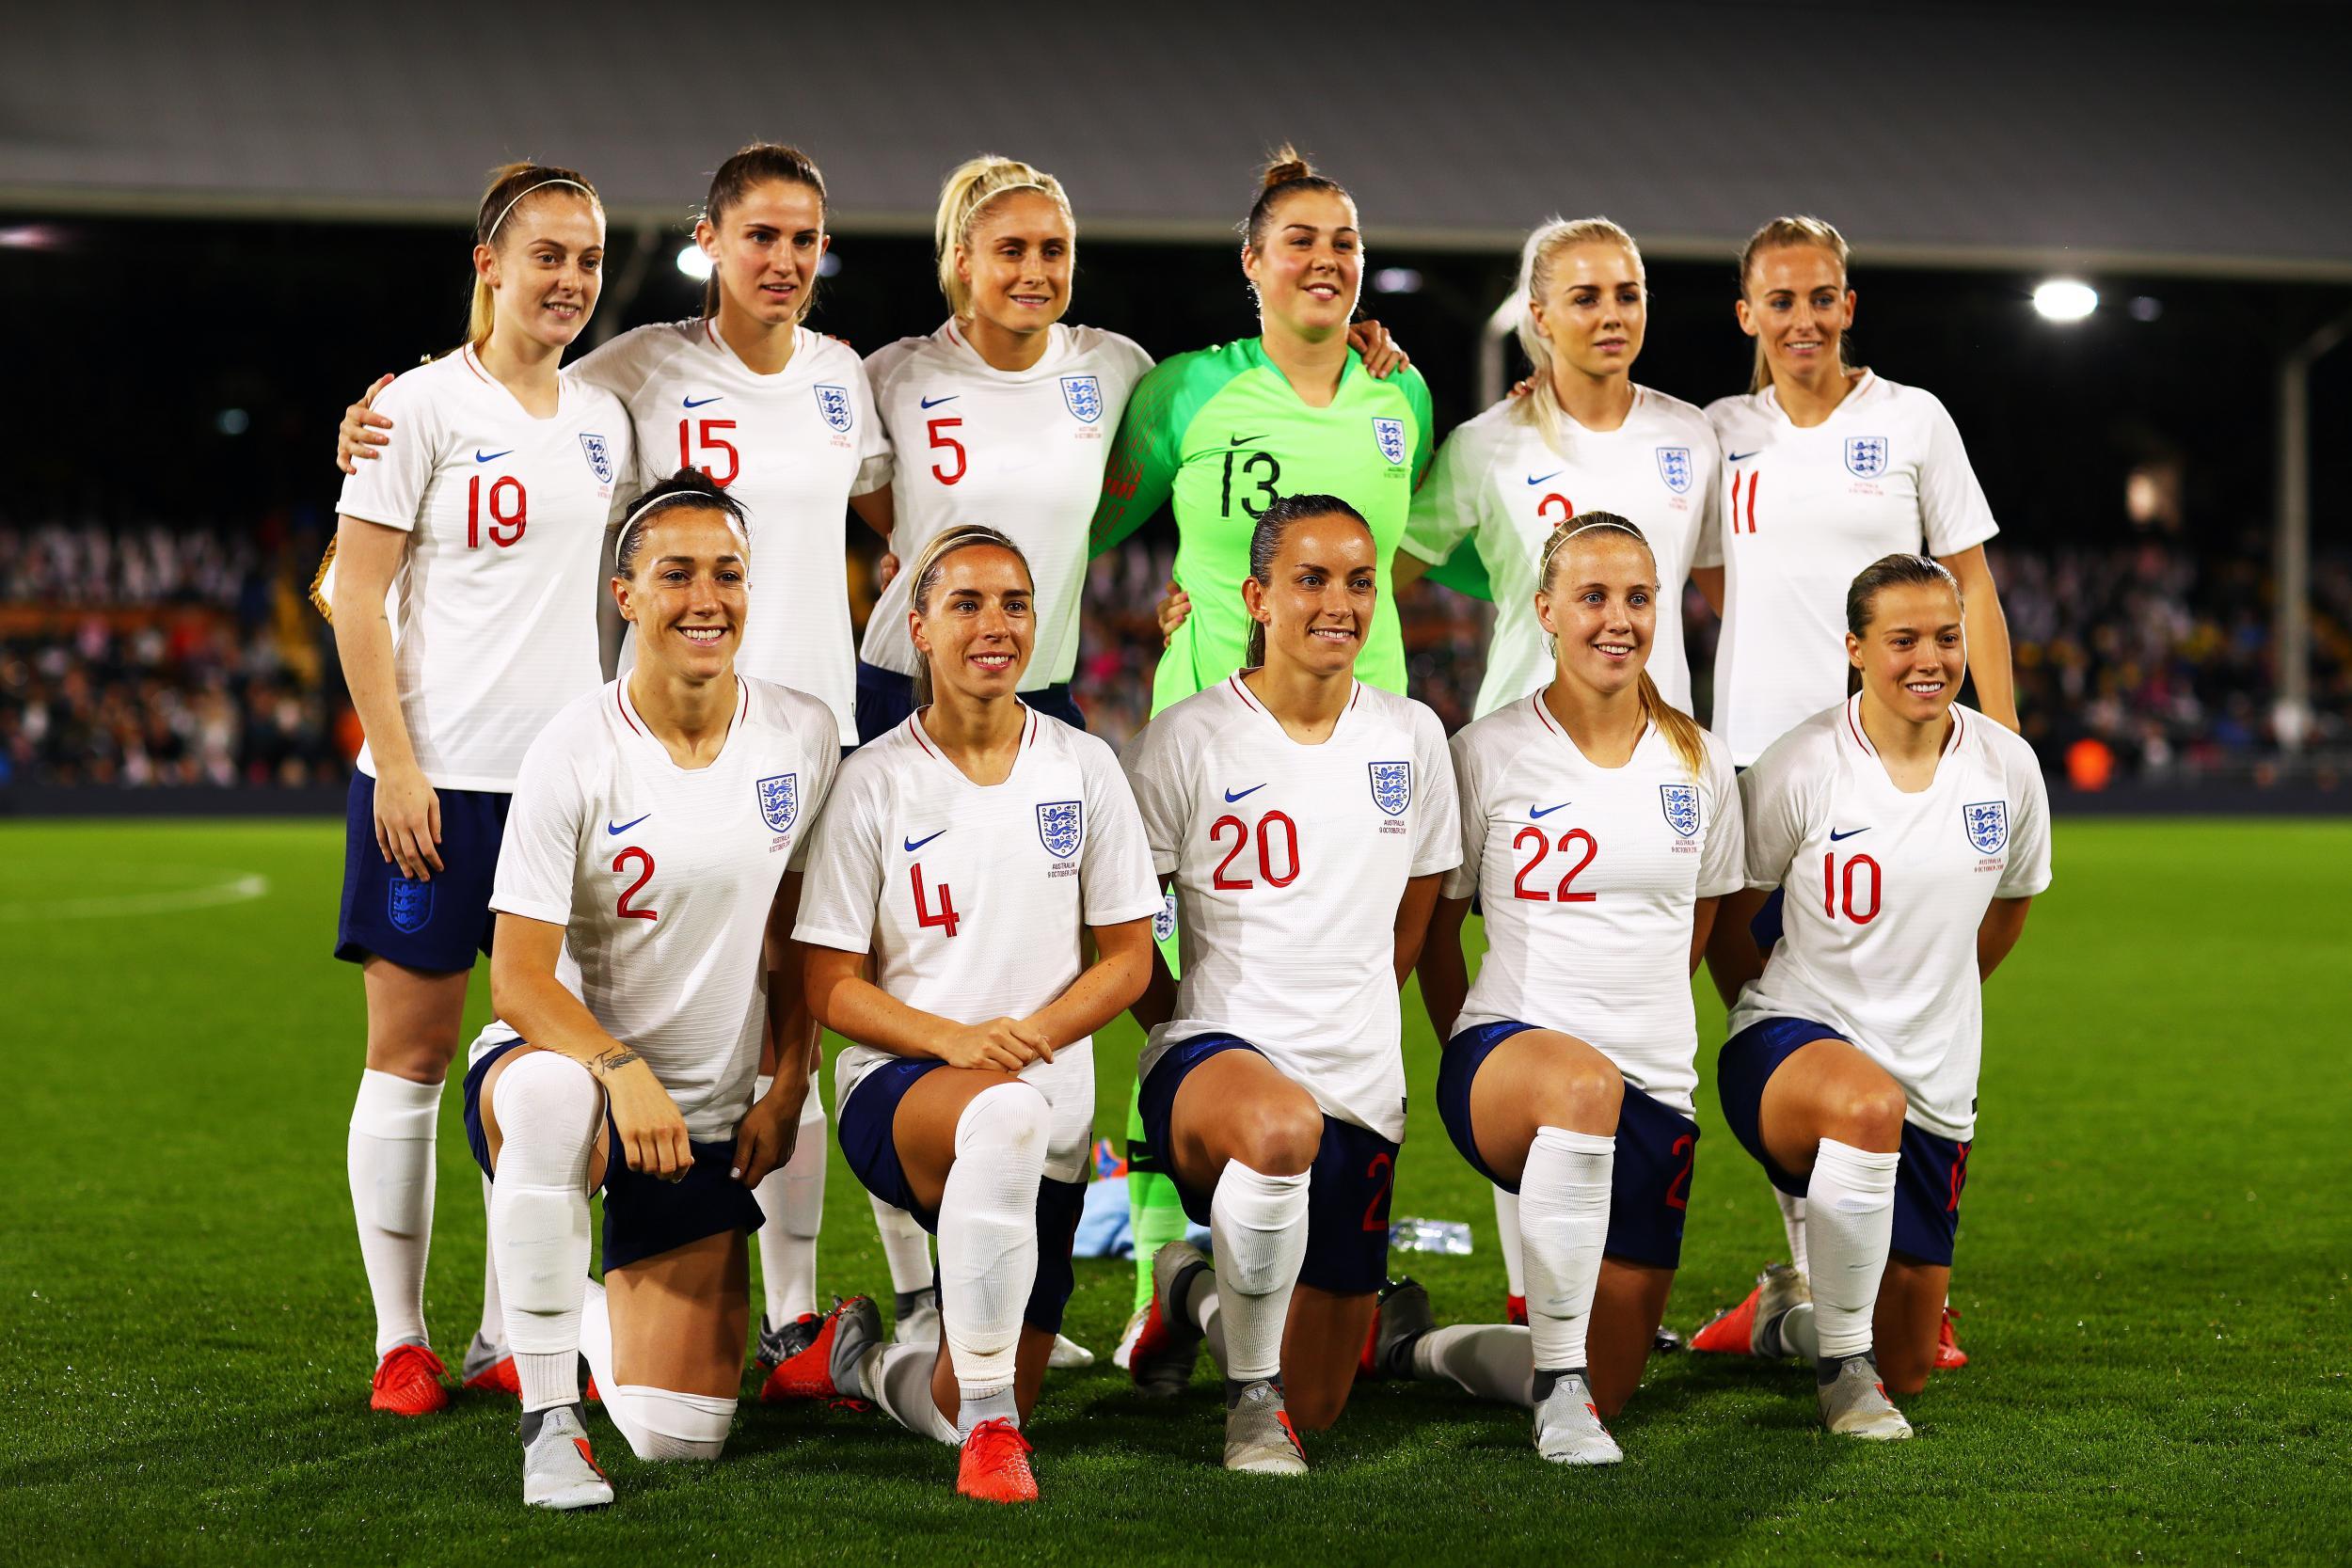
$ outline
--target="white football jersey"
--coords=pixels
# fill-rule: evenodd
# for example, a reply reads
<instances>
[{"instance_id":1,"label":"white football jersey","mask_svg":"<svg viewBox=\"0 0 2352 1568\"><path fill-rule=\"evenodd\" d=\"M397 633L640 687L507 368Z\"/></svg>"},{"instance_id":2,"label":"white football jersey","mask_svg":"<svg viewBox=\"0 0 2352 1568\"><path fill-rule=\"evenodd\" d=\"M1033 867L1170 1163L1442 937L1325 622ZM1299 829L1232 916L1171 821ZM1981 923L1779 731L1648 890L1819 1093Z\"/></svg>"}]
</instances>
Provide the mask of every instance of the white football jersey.
<instances>
[{"instance_id":1,"label":"white football jersey","mask_svg":"<svg viewBox=\"0 0 2352 1568\"><path fill-rule=\"evenodd\" d=\"M1783 414L1774 389L1719 400L1707 409L1724 455L1715 526L1708 531L1695 563L1725 568L1724 624L1715 665L1713 723L1743 768L1789 727L1838 700L1846 689L1845 600L1853 577L1884 555L1904 552L1947 557L1987 541L1998 531L1951 418L1934 395L1867 372L1821 425L1799 429Z\"/></svg>"},{"instance_id":2,"label":"white football jersey","mask_svg":"<svg viewBox=\"0 0 2352 1568\"><path fill-rule=\"evenodd\" d=\"M804 864L810 832L840 762L838 733L828 708L813 697L755 678L739 678L737 711L721 753L702 769L681 769L635 708L626 676L567 705L532 744L515 792L490 901L493 910L565 927L562 977L609 1036L638 1052L674 1100L695 1141L731 1140L751 1103L767 1009L763 937L783 874ZM517 1036L499 1022L475 1040L472 1057Z\"/></svg>"},{"instance_id":3,"label":"white football jersey","mask_svg":"<svg viewBox=\"0 0 2352 1568\"><path fill-rule=\"evenodd\" d=\"M1138 345L1117 333L1056 324L1043 357L1027 371L1005 372L986 364L949 322L927 337L903 339L876 352L866 363L894 451L894 551L903 569L882 592L868 622L859 657L870 665L912 675L918 666L907 628L914 562L930 540L955 525L981 524L997 529L1019 544L1035 576L1036 642L1021 690L1069 683L1074 671L1090 527L1109 447L1131 391L1153 362Z\"/></svg>"},{"instance_id":4,"label":"white football jersey","mask_svg":"<svg viewBox=\"0 0 2352 1568\"><path fill-rule=\"evenodd\" d=\"M699 319L641 326L616 338L580 361L577 373L624 399L638 433L635 495L688 467L700 468L747 508L751 546L748 606L736 664L739 673L811 693L827 703L843 736L854 736L854 649L843 551L848 498L879 488L889 481L888 445L856 352L833 339L799 326L791 359L774 375L755 372L722 340L712 322ZM620 655L622 673L633 666L633 626Z\"/></svg>"},{"instance_id":5,"label":"white football jersey","mask_svg":"<svg viewBox=\"0 0 2352 1568\"><path fill-rule=\"evenodd\" d=\"M1394 955L1395 913L1411 878L1451 870L1461 861L1458 799L1443 730L1423 704L1359 683L1329 738L1311 747L1294 740L1236 673L1165 710L1130 742L1126 760L1158 873L1174 879L1182 976L1173 1019L1152 1029L1138 1067L1139 1078L1175 1043L1204 1033L1227 1032L1249 1042L1313 1097L1326 1114L1399 1142L1404 1137L1406 1091Z\"/></svg>"},{"instance_id":6,"label":"white football jersey","mask_svg":"<svg viewBox=\"0 0 2352 1568\"><path fill-rule=\"evenodd\" d=\"M1772 745L1740 781L1745 812L1748 887L1785 889L1784 930L1760 977L1744 989L1730 1013L1731 1033L1772 1017L1801 1017L1832 1025L1904 1085L1910 1122L1961 1142L1972 1138L1981 1045L1981 996L1976 935L1992 900L2039 895L2050 882L2050 821L2045 784L2029 742L1971 709L1954 705L1952 729L1930 789L1914 795L1897 790L1860 725L1858 695L1801 723Z\"/></svg>"},{"instance_id":7,"label":"white football jersey","mask_svg":"<svg viewBox=\"0 0 2352 1568\"><path fill-rule=\"evenodd\" d=\"M1687 712L1691 710L1691 681L1681 626L1683 588L1703 531L1711 522L1719 451L1708 417L1692 405L1637 385L1632 408L1618 430L1595 432L1562 415L1563 451L1549 446L1537 427L1513 416L1521 400L1506 399L1455 429L1438 451L1427 480L1416 495L1401 547L1433 565L1449 558L1464 538L1473 536L1491 585L1497 618L1474 712L1483 718L1548 683L1556 668L1533 606L1542 546L1561 521L1598 510L1624 516L1642 530L1658 562L1658 625L1647 668L1665 700Z\"/></svg>"},{"instance_id":8,"label":"white football jersey","mask_svg":"<svg viewBox=\"0 0 2352 1568\"><path fill-rule=\"evenodd\" d=\"M1693 1115L1697 1043L1690 960L1694 903L1744 886L1744 847L1740 800L1726 746L1704 731L1704 767L1694 778L1660 729L1648 727L1625 767L1602 768L1589 761L1546 706L1540 690L1460 731L1452 743L1462 804L1463 863L1446 879L1445 896L1464 899L1481 891L1487 950L1455 1030L1511 1020L1573 1035L1607 1055L1633 1085L1686 1117Z\"/></svg>"},{"instance_id":9,"label":"white football jersey","mask_svg":"<svg viewBox=\"0 0 2352 1568\"><path fill-rule=\"evenodd\" d=\"M1030 1016L1060 995L1088 967L1080 946L1084 929L1150 917L1162 903L1133 796L1107 744L1051 717L1030 711L1022 750L1009 776L996 785L978 785L938 751L916 714L850 756L821 829L802 898L796 938L810 945L874 955L877 986L913 1008L961 1022ZM1084 1177L1094 1111L1091 1040L1081 1038L1022 1071L1056 1107L1046 1174L1064 1182ZM851 1042L836 1061L837 1105L891 1053Z\"/></svg>"},{"instance_id":10,"label":"white football jersey","mask_svg":"<svg viewBox=\"0 0 2352 1568\"><path fill-rule=\"evenodd\" d=\"M561 372L558 410L550 419L536 419L485 370L470 346L398 376L373 404L395 422L381 454L343 480L337 513L405 531L410 536L386 601L392 632L396 686L414 753L429 784L438 788L511 792L528 746L560 707L596 686L599 673L596 610L601 550L617 484L626 478L632 447L628 416L618 401L568 367ZM364 746L356 766L373 777L373 752Z\"/></svg>"}]
</instances>

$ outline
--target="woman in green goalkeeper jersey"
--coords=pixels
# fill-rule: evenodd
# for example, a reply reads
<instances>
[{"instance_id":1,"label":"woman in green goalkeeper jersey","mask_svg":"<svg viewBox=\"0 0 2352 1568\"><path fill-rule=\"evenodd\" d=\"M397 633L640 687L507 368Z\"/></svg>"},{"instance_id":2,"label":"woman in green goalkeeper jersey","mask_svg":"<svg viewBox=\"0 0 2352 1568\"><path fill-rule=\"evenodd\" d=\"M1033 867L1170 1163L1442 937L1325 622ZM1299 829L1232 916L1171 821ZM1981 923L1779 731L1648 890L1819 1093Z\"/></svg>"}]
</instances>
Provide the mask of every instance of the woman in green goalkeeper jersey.
<instances>
[{"instance_id":1,"label":"woman in green goalkeeper jersey","mask_svg":"<svg viewBox=\"0 0 2352 1568\"><path fill-rule=\"evenodd\" d=\"M1254 524L1279 495L1313 492L1341 496L1370 519L1378 559L1378 606L1357 672L1369 684L1402 693L1406 668L1389 571L1417 486L1434 448L1426 383L1408 367L1383 379L1371 374L1348 338L1363 270L1357 210L1346 191L1285 148L1267 167L1248 218L1241 259L1260 309L1260 336L1169 358L1144 379L1130 401L1106 468L1090 546L1097 555L1127 537L1165 503L1172 503L1179 538L1174 578L1191 610L1169 642L1154 678L1153 713L1227 676L1241 666L1248 622L1239 594Z\"/></svg>"}]
</instances>

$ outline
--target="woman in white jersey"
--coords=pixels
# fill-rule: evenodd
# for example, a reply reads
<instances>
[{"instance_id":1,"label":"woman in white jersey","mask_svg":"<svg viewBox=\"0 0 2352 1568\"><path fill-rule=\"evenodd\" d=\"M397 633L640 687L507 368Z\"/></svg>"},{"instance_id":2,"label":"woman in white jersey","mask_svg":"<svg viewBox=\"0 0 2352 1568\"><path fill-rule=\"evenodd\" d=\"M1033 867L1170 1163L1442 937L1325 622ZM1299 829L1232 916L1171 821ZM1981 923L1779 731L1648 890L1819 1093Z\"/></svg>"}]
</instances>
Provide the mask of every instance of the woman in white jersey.
<instances>
[{"instance_id":1,"label":"woman in white jersey","mask_svg":"<svg viewBox=\"0 0 2352 1568\"><path fill-rule=\"evenodd\" d=\"M1555 649L1552 682L1457 734L1452 745L1462 798L1464 863L1449 877L1421 966L1424 1000L1445 1047L1438 1104L1457 1148L1479 1172L1519 1195L1529 1282L1529 1326L1433 1327L1426 1292L1407 1281L1382 1297L1377 1359L1385 1372L1451 1381L1471 1392L1534 1407L1537 1449L1559 1464L1614 1464L1623 1456L1604 1426L1637 1387L1678 1265L1699 1128L1693 1117L1697 1040L1690 984L1721 897L1742 886L1741 814L1726 749L1662 697L1645 666L1662 615L1661 571L1639 529L1610 513L1590 512L1555 529L1539 555L1534 611ZM1461 929L1472 892L1483 892L1487 952L1473 986L1462 959Z\"/></svg>"},{"instance_id":2,"label":"woman in white jersey","mask_svg":"<svg viewBox=\"0 0 2352 1568\"><path fill-rule=\"evenodd\" d=\"M1683 585L1712 513L1720 453L1706 415L1694 406L1631 382L1630 372L1645 343L1648 297L1643 260L1632 237L1605 216L1547 222L1529 236L1521 251L1518 339L1533 369L1526 393L1506 398L1454 431L1437 454L1429 479L1416 495L1395 573L1400 585L1446 562L1468 540L1498 610L1474 713L1482 719L1542 686L1555 672L1534 609L1540 548L1565 520L1598 511L1626 517L1637 525L1658 562L1656 630L1645 667L1666 704L1686 713L1692 705L1680 608ZM1509 1283L1507 1309L1514 1323L1527 1321L1517 1197L1500 1185L1495 1191L1498 1231Z\"/></svg>"},{"instance_id":3,"label":"woman in white jersey","mask_svg":"<svg viewBox=\"0 0 2352 1568\"><path fill-rule=\"evenodd\" d=\"M351 783L337 957L361 964L368 1013L367 1065L350 1122L347 1168L377 1326L373 1407L413 1417L446 1407L443 1366L427 1345L421 1299L435 1195L435 1133L443 1083L458 1046L466 990L477 953L491 946L490 896L501 830L525 748L558 708L596 685L596 567L618 480L630 463L630 427L616 399L558 365L596 304L604 243L604 214L586 181L568 169L518 164L496 171L477 215L473 250L475 284L467 342L381 388L402 425L377 462L343 483L336 543L322 582L346 683L367 739ZM507 1386L494 1281L486 1271L483 1322L462 1370L469 1386Z\"/></svg>"},{"instance_id":4,"label":"woman in white jersey","mask_svg":"<svg viewBox=\"0 0 2352 1568\"><path fill-rule=\"evenodd\" d=\"M911 1212L939 1238L941 1338L929 1345L882 1344L877 1308L863 1297L839 1308L823 1338L831 1376L821 1390L874 1400L914 1432L961 1446L958 1492L997 1503L1037 1499L1021 1425L1033 1406L1073 1282L1071 1249L1082 1201L1095 1097L1090 1036L1140 996L1150 974L1151 918L1160 906L1137 810L1114 755L1103 742L1028 705L1016 694L1034 645L1034 584L1020 549L1001 531L969 525L931 539L914 562L906 624L925 660L913 715L850 758L822 830L796 933L807 949L808 997L817 1018L850 1041L836 1064L840 1143L851 1167L875 1196Z\"/></svg>"},{"instance_id":5,"label":"woman in white jersey","mask_svg":"<svg viewBox=\"0 0 2352 1568\"><path fill-rule=\"evenodd\" d=\"M1742 981L1716 1075L1726 1122L1781 1192L1804 1198L1808 1276L1781 1265L1768 1271L1751 1329L1754 1353L1815 1359L1821 1418L1830 1430L1867 1438L1906 1438L1911 1430L1888 1396L1917 1393L1934 1364L1975 1117L1981 1039L1981 986L2019 939L2030 902L2050 881L2049 805L2038 761L2024 738L1954 701L1969 663L1964 599L1950 571L1929 557L1899 553L1866 567L1847 593L1845 649L1859 692L1783 735L1741 777L1748 890L1725 904L1735 957L1726 976ZM1760 966L1744 919L1772 888L1787 892L1783 933Z\"/></svg>"},{"instance_id":6,"label":"woman in white jersey","mask_svg":"<svg viewBox=\"0 0 2352 1568\"><path fill-rule=\"evenodd\" d=\"M698 468L742 504L763 542L754 593L760 611L747 621L739 665L743 673L800 689L827 703L844 737L853 736L854 652L841 556L844 506L854 505L887 529L888 444L854 350L803 325L814 301L819 262L828 246L824 179L810 158L794 148L762 142L739 150L715 170L694 237L712 267L701 317L630 329L583 357L572 373L623 399L637 436L632 492L654 484L677 468ZM771 1223L759 1235L765 1306L755 1358L773 1368L805 1349L818 1329L815 1247L823 1208L825 1131L821 1095L806 1094L795 1162L772 1176L758 1196ZM391 421L363 402L345 413L342 461L371 457ZM621 670L632 664L634 635L622 646ZM814 1077L814 1057L794 1070Z\"/></svg>"},{"instance_id":7,"label":"woman in white jersey","mask_svg":"<svg viewBox=\"0 0 2352 1568\"><path fill-rule=\"evenodd\" d=\"M723 1449L736 1408L749 1314L746 1232L762 1222L750 1188L791 1153L806 1078L787 1074L756 1098L753 1084L765 1039L795 1058L813 1037L789 934L809 833L839 762L838 730L822 702L734 671L746 613L749 547L741 505L697 472L684 469L634 504L616 537L611 592L640 641L633 670L564 707L531 744L519 775L492 899L500 925L491 979L499 1022L477 1039L465 1085L469 1142L492 1184L492 1225L508 1335L521 1388L525 1503L562 1510L611 1502L612 1492L594 1465L580 1409L579 1359L587 1357L608 1414L641 1460L710 1460ZM603 1284L588 1281L590 1196L604 1191Z\"/></svg>"},{"instance_id":8,"label":"woman in white jersey","mask_svg":"<svg viewBox=\"0 0 2352 1568\"><path fill-rule=\"evenodd\" d=\"M1818 217L1779 217L1755 232L1740 254L1737 320L1756 344L1750 391L1708 405L1723 455L1718 524L1704 539L1692 575L1724 620L1715 663L1712 725L1743 768L1791 726L1837 700L1845 689L1846 664L1836 657L1846 588L1857 572L1888 553L1928 553L1953 572L1967 601L1969 668L1980 711L2012 730L2018 729L2008 629L1982 546L1998 531L1951 418L1934 395L1848 365L1844 341L1857 311L1843 236ZM1755 1297L1692 1338L1697 1350L1733 1349ZM1803 1202L1782 1196L1783 1220L1799 1273L1804 1269ZM1781 902L1769 900L1759 913L1754 941L1768 948L1778 934ZM1737 993L1725 975L1734 953L1709 967L1727 1006ZM1965 1364L1946 1328L1947 1366ZM1718 942L1733 941L1726 925L1717 925Z\"/></svg>"},{"instance_id":9,"label":"woman in white jersey","mask_svg":"<svg viewBox=\"0 0 2352 1568\"><path fill-rule=\"evenodd\" d=\"M1215 1264L1181 1240L1159 1248L1150 1313L1134 1348L1130 1370L1146 1394L1181 1393L1205 1336L1225 1376L1228 1469L1298 1474L1307 1465L1294 1424L1321 1431L1343 1412L1386 1275L1389 1204L1406 1120L1397 989L1419 957L1442 873L1460 863L1458 804L1441 725L1425 705L1357 681L1353 668L1375 621L1377 557L1371 528L1351 505L1327 495L1279 498L1255 523L1242 594L1252 626L1242 671L1163 711L1131 746L1128 763L1157 868L1175 889L1183 976L1178 986L1161 965L1136 1015L1151 1031L1139 1066L1141 1124L1159 1168L1173 1178L1186 1212L1215 1236Z\"/></svg>"}]
</instances>

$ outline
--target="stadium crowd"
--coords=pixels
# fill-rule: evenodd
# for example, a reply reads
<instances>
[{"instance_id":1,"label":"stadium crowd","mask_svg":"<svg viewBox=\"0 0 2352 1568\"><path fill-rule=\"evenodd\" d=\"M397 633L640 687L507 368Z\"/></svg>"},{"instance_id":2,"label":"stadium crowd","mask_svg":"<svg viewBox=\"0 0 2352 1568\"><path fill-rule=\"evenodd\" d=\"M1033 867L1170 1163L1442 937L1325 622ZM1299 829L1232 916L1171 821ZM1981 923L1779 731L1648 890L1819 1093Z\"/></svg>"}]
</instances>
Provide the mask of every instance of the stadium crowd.
<instances>
[{"instance_id":1,"label":"stadium crowd","mask_svg":"<svg viewBox=\"0 0 2352 1568\"><path fill-rule=\"evenodd\" d=\"M248 537L151 524L119 530L53 523L0 529L0 782L98 786L341 784L358 742L322 624L303 601L312 557L276 523ZM2258 537L2232 550L2202 553L2158 540L2026 549L2002 539L1990 548L2014 639L2021 716L2048 772L2069 773L2069 759L2102 775L2155 780L2253 768L2273 751L2267 569ZM1090 563L1076 693L1092 727L1118 743L1141 726L1160 644L1152 608L1170 573L1171 544L1139 538ZM1402 606L1412 686L1453 731L1469 720L1492 610L1436 586L1413 589ZM2312 748L2352 744L2352 556L2336 552L2314 562ZM1703 707L1717 625L1692 591L1690 652Z\"/></svg>"}]
</instances>

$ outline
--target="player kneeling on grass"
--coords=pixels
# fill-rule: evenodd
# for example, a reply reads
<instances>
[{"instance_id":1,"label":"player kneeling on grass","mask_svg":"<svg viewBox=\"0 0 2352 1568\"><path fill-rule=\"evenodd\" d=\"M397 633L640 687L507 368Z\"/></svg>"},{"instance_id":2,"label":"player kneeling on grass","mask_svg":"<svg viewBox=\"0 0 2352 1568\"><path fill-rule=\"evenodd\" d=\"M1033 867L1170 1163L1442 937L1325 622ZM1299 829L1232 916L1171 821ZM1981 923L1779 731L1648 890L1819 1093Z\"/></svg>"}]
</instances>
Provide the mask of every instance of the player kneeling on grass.
<instances>
[{"instance_id":1,"label":"player kneeling on grass","mask_svg":"<svg viewBox=\"0 0 2352 1568\"><path fill-rule=\"evenodd\" d=\"M580 1419L578 1360L584 1353L613 1422L642 1460L715 1459L733 1423L749 1322L747 1233L761 1223L752 1187L790 1154L808 1079L789 1072L755 1103L752 1085L765 1036L796 1059L811 1035L788 938L808 831L839 763L838 729L822 702L734 672L745 607L749 550L739 506L701 474L683 471L633 507L617 535L612 594L639 636L633 672L562 709L524 756L490 903L499 915L491 981L499 1022L477 1039L464 1087L469 1141L492 1183L491 1220L507 1332L522 1390L525 1503L564 1510L612 1501ZM604 1285L589 1282L589 1198L605 1193Z\"/></svg>"},{"instance_id":2,"label":"player kneeling on grass","mask_svg":"<svg viewBox=\"0 0 2352 1568\"><path fill-rule=\"evenodd\" d=\"M1406 1118L1398 990L1418 957L1442 874L1459 863L1458 804L1441 725L1425 705L1358 682L1354 665L1375 624L1376 546L1361 514L1332 496L1279 498L1255 525L1241 596L1252 624L1245 669L1163 711L1131 745L1128 765L1158 871L1175 889L1182 986L1155 963L1152 989L1134 1010L1151 1035L1139 1063L1141 1119L1152 1155L1174 1180L1187 1212L1213 1231L1215 1265L1181 1241L1164 1245L1154 1260L1154 1294L1130 1369L1144 1392L1170 1396L1185 1388L1204 1336L1226 1378L1227 1469L1295 1475L1308 1467L1293 1424L1327 1428L1344 1408L1386 1272L1389 1201Z\"/></svg>"},{"instance_id":3,"label":"player kneeling on grass","mask_svg":"<svg viewBox=\"0 0 2352 1568\"><path fill-rule=\"evenodd\" d=\"M1859 691L1785 734L1742 776L1748 891L1726 902L1738 992L1716 1077L1727 1124L1782 1193L1804 1198L1809 1277L1776 1264L1762 1278L1750 1334L1755 1354L1815 1359L1821 1418L1831 1431L1877 1440L1908 1437L1912 1430L1888 1395L1918 1393L1934 1363L1975 1117L1981 1048L1981 986L2021 936L2031 898L2050 882L2049 807L2039 765L2024 738L1955 702L1968 658L1961 591L1950 571L1929 557L1884 556L1855 578L1847 596L1847 654ZM1786 888L1783 936L1758 963L1747 922L1772 888Z\"/></svg>"},{"instance_id":4,"label":"player kneeling on grass","mask_svg":"<svg viewBox=\"0 0 2352 1568\"><path fill-rule=\"evenodd\" d=\"M1727 749L1664 700L1645 669L1659 623L1659 565L1635 525L1608 513L1589 513L1553 531L1539 563L1534 610L1554 646L1550 684L1463 730L1452 743L1462 804L1463 863L1449 876L1421 965L1424 999L1445 1047L1438 1081L1438 1107L1457 1148L1478 1171L1518 1196L1528 1284L1528 1325L1432 1326L1426 1292L1407 1280L1383 1294L1375 1358L1386 1373L1451 1381L1474 1393L1534 1408L1537 1449L1558 1464L1616 1464L1623 1455L1604 1426L1637 1387L1677 1268L1695 1148L1696 1028L1690 984L1722 896L1742 885L1741 816ZM1488 949L1474 988L1466 976L1460 935L1471 894L1482 889Z\"/></svg>"},{"instance_id":5,"label":"player kneeling on grass","mask_svg":"<svg viewBox=\"0 0 2352 1568\"><path fill-rule=\"evenodd\" d=\"M1035 642L1034 581L1021 550L995 530L965 525L934 537L916 560L907 623L924 669L916 677L914 713L847 760L815 854L795 935L807 949L807 991L815 1016L850 1041L836 1066L839 1138L850 1164L873 1196L910 1212L936 1235L944 1346L883 1342L877 1307L863 1296L839 1307L813 1348L808 1392L870 1398L914 1432L961 1446L958 1491L987 1501L1030 1501L1039 1497L1020 1426L1033 1408L1073 1284L1072 1243L1083 1203L1095 1098L1090 1036L1141 995L1148 978L1152 918L1160 906L1140 819L1114 753L1103 741L1025 705L1016 693Z\"/></svg>"}]
</instances>

